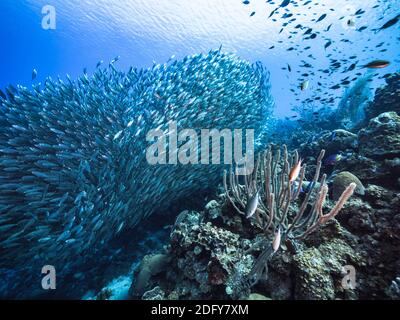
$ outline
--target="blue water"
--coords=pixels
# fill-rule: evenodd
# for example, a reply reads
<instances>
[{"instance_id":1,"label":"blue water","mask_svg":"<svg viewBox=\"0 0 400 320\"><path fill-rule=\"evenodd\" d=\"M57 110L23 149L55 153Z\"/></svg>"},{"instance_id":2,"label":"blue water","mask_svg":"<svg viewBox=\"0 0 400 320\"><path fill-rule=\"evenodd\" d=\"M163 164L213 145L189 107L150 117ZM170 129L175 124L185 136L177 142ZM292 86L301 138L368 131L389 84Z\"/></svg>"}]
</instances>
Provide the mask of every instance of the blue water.
<instances>
[{"instance_id":1,"label":"blue water","mask_svg":"<svg viewBox=\"0 0 400 320\"><path fill-rule=\"evenodd\" d=\"M177 58L222 47L224 51L231 51L250 61L261 60L271 72L272 90L276 104L276 115L281 116L291 115L291 109L309 98L333 96L336 100L329 106L335 107L346 86L334 90L330 88L349 75L349 80L357 77L358 68L350 72L343 73L352 63L358 61L358 67L375 59L383 59L391 61L390 67L377 71L374 82L375 87L381 84L379 77L399 69L399 56L400 48L399 33L400 23L376 34L372 29L379 27L399 13L400 0L387 1L367 0L335 0L313 1L304 7L305 1L292 1L286 8L281 8L268 20L269 15L282 1L252 0L247 6L240 0L173 0L169 1L147 0L69 0L30 0L24 1L2 0L0 4L0 24L2 48L0 52L0 89L11 83L30 86L32 70L36 69L39 73L34 83L41 82L48 76L55 78L59 75L63 78L66 74L77 77L85 67L90 74L99 60L108 62L117 56L121 56L118 66L123 69L133 66L145 67L166 61L174 54ZM49 4L56 8L56 30L43 30L41 24L44 16L41 12L43 6ZM329 67L329 59L342 60L340 68L327 75L321 71ZM309 28L318 33L315 39L304 40L303 34ZM309 82L309 90L301 91L297 88L306 78ZM354 21L354 27L350 27L345 23L349 20ZM328 14L324 20L315 22L323 14ZM282 25L294 18L296 19L282 29ZM311 64L312 68L301 67L305 62ZM360 9L366 12L360 15L353 15ZM288 18L281 18L285 13L294 15ZM325 50L324 45L329 41L333 43ZM290 64L292 71L282 70ZM357 31L361 26L366 26L365 31ZM300 23L304 29L294 29ZM314 104L318 107L319 103L314 99ZM330 31L324 31L331 24ZM375 47L383 41L382 47ZM352 61L349 56L357 56Z\"/></svg>"}]
</instances>

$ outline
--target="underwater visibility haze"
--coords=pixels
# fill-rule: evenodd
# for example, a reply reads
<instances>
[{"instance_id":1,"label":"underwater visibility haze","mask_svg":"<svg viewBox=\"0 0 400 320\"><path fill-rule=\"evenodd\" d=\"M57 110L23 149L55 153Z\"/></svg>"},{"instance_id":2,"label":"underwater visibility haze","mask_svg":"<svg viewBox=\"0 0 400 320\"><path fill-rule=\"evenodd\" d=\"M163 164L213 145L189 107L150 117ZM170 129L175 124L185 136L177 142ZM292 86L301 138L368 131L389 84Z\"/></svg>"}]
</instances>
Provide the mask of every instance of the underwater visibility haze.
<instances>
[{"instance_id":1,"label":"underwater visibility haze","mask_svg":"<svg viewBox=\"0 0 400 320\"><path fill-rule=\"evenodd\" d=\"M2 44L0 55L0 299L129 299L162 300L196 299L263 300L400 299L400 0L220 0L148 1L140 0L2 1L0 5Z\"/></svg>"}]
</instances>

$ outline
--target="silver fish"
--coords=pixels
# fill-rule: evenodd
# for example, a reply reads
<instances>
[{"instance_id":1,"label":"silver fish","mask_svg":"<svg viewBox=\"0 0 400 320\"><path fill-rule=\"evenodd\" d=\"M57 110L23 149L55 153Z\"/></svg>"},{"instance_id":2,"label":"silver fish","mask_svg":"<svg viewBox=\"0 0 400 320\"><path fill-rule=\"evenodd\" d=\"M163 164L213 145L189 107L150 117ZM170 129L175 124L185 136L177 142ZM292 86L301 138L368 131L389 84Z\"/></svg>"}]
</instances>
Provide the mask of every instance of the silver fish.
<instances>
[{"instance_id":1,"label":"silver fish","mask_svg":"<svg viewBox=\"0 0 400 320\"><path fill-rule=\"evenodd\" d=\"M252 197L248 199L245 210L246 218L249 218L253 216L257 209L259 201L259 192L257 191Z\"/></svg>"}]
</instances>

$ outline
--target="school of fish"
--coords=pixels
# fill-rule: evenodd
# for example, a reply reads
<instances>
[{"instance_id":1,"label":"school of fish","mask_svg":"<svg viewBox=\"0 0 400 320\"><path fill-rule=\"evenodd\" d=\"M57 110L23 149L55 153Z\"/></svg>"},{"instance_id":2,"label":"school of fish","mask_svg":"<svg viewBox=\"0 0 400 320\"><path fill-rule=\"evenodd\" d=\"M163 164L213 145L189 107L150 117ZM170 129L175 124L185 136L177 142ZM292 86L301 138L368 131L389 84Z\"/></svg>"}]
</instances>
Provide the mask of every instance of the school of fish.
<instances>
[{"instance_id":1,"label":"school of fish","mask_svg":"<svg viewBox=\"0 0 400 320\"><path fill-rule=\"evenodd\" d=\"M92 76L85 71L78 79L54 80L49 78L42 84L35 85L31 88L9 86L0 99L0 247L1 256L0 268L17 268L27 263L31 265L50 261L60 266L66 261L72 263L82 256L99 253L108 241L124 230L137 226L143 219L177 201L194 195L197 191L215 187L220 180L220 165L149 165L146 160L146 135L150 129L166 130L170 121L176 121L178 129L253 128L259 134L272 111L273 101L270 94L269 74L260 63L253 64L216 49L208 53L189 56L179 60L170 60L164 64L155 64L147 69L132 68L126 72L119 71L115 65L117 57L105 68L100 61Z\"/></svg>"}]
</instances>

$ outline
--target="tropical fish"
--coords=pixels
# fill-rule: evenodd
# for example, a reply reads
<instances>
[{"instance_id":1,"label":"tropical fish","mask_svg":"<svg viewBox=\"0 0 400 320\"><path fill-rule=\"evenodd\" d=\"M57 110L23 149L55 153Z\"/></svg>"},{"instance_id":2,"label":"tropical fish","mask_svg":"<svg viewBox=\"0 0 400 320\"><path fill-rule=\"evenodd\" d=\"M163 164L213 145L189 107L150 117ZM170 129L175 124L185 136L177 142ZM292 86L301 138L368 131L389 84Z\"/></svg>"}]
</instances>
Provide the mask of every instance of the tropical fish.
<instances>
[{"instance_id":1,"label":"tropical fish","mask_svg":"<svg viewBox=\"0 0 400 320\"><path fill-rule=\"evenodd\" d=\"M325 44L324 48L327 49L332 43L333 42L329 41Z\"/></svg>"},{"instance_id":2,"label":"tropical fish","mask_svg":"<svg viewBox=\"0 0 400 320\"><path fill-rule=\"evenodd\" d=\"M67 269L79 268L92 259L101 263L109 256L109 244L124 228L136 228L142 220L183 198L190 198L193 194L193 181L197 181L203 190L209 190L219 182L219 166L205 166L195 170L190 166L149 165L146 155L146 135L153 128L164 130L172 120L180 127L215 127L228 128L251 127L255 129L255 138L260 138L272 109L272 98L269 86L269 73L261 63L251 63L217 49L210 52L188 56L170 63L152 65L145 69L131 68L124 72L114 67L101 68L99 62L91 77L83 73L75 79L46 79L44 85L27 88L22 86L6 88L0 104L0 179L0 230L0 252L5 259L0 259L0 269L15 269L18 273L33 261L56 261L59 266L70 265L64 271L60 268L56 272L61 278L69 273ZM11 294L27 288L25 279L22 275L18 283L12 282Z\"/></svg>"},{"instance_id":3,"label":"tropical fish","mask_svg":"<svg viewBox=\"0 0 400 320\"><path fill-rule=\"evenodd\" d=\"M374 69L384 68L390 65L390 62L386 60L375 60L363 66L363 68L367 68Z\"/></svg>"},{"instance_id":4,"label":"tropical fish","mask_svg":"<svg viewBox=\"0 0 400 320\"><path fill-rule=\"evenodd\" d=\"M248 199L245 210L246 218L249 218L253 216L257 209L259 200L259 193L257 190L253 196Z\"/></svg>"},{"instance_id":5,"label":"tropical fish","mask_svg":"<svg viewBox=\"0 0 400 320\"><path fill-rule=\"evenodd\" d=\"M301 167L302 160L300 159L291 169L289 173L289 182L294 182L297 178L299 175Z\"/></svg>"},{"instance_id":6,"label":"tropical fish","mask_svg":"<svg viewBox=\"0 0 400 320\"><path fill-rule=\"evenodd\" d=\"M348 19L347 22L347 26L352 27L356 26L355 25L355 23L353 19Z\"/></svg>"},{"instance_id":7,"label":"tropical fish","mask_svg":"<svg viewBox=\"0 0 400 320\"><path fill-rule=\"evenodd\" d=\"M335 165L343 158L341 154L332 154L328 156L327 157L324 161L324 164L327 165Z\"/></svg>"},{"instance_id":8,"label":"tropical fish","mask_svg":"<svg viewBox=\"0 0 400 320\"><path fill-rule=\"evenodd\" d=\"M319 22L325 19L327 15L328 14L324 14L322 15L318 18L316 22Z\"/></svg>"},{"instance_id":9,"label":"tropical fish","mask_svg":"<svg viewBox=\"0 0 400 320\"><path fill-rule=\"evenodd\" d=\"M38 70L34 69L32 71L32 77L31 78L32 80L36 79L37 75L37 71Z\"/></svg>"},{"instance_id":10,"label":"tropical fish","mask_svg":"<svg viewBox=\"0 0 400 320\"><path fill-rule=\"evenodd\" d=\"M300 85L300 87L301 91L303 91L307 89L309 85L309 81L307 80L303 81Z\"/></svg>"},{"instance_id":11,"label":"tropical fish","mask_svg":"<svg viewBox=\"0 0 400 320\"><path fill-rule=\"evenodd\" d=\"M279 225L274 235L274 237L272 243L272 248L275 253L279 248L281 243L281 230Z\"/></svg>"},{"instance_id":12,"label":"tropical fish","mask_svg":"<svg viewBox=\"0 0 400 320\"><path fill-rule=\"evenodd\" d=\"M377 32L381 30L387 29L388 28L394 25L398 22L400 18L400 14L398 15L392 19L391 19L388 21L378 29L375 31Z\"/></svg>"},{"instance_id":13,"label":"tropical fish","mask_svg":"<svg viewBox=\"0 0 400 320\"><path fill-rule=\"evenodd\" d=\"M290 0L285 0L281 3L280 7L285 7L290 4Z\"/></svg>"},{"instance_id":14,"label":"tropical fish","mask_svg":"<svg viewBox=\"0 0 400 320\"><path fill-rule=\"evenodd\" d=\"M3 100L7 100L7 97L1 89L0 90L0 96Z\"/></svg>"}]
</instances>

